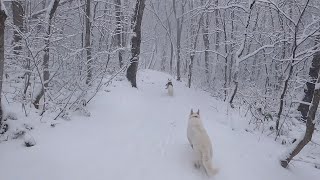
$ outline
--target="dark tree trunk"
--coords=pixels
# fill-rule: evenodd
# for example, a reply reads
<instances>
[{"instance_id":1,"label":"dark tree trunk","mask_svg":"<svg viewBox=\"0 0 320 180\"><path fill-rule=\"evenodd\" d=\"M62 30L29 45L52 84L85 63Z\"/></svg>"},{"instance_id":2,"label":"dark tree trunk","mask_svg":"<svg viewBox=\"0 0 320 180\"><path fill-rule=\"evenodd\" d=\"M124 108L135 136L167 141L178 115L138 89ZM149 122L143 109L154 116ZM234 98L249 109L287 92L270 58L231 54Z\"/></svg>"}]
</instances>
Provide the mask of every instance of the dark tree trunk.
<instances>
[{"instance_id":1,"label":"dark tree trunk","mask_svg":"<svg viewBox=\"0 0 320 180\"><path fill-rule=\"evenodd\" d=\"M292 60L291 60L289 65L287 66L291 66L289 68L289 73L284 83L284 87L281 94L280 101L280 105L279 110L277 116L276 124L277 136L278 136L280 131L279 127L280 119L283 109L285 94L286 94L289 82L290 79L293 73L294 60L296 57L296 52L298 47L297 42L298 41L297 38L299 29L299 25L302 21L303 14L305 13L306 9L308 6L310 0L307 0L307 1L305 4L304 8L303 8L297 23L294 27L294 33L292 51ZM290 8L289 10L292 14L292 12L291 12L292 8Z\"/></svg>"},{"instance_id":2,"label":"dark tree trunk","mask_svg":"<svg viewBox=\"0 0 320 180\"><path fill-rule=\"evenodd\" d=\"M21 40L22 40L22 37L20 33L24 33L25 32L24 23L25 10L24 9L24 3L20 0L16 0L12 1L11 6L13 17L13 23L15 27L14 29L14 33L13 37L14 41L13 40L14 49L13 53L20 59L20 54L22 54L23 48ZM23 66L26 71L24 75L24 85L23 96L23 100L26 100L26 95L28 88L30 84L30 74L31 76L30 69L30 60L29 58L25 58L25 62ZM23 108L25 107L24 103L22 103Z\"/></svg>"},{"instance_id":3,"label":"dark tree trunk","mask_svg":"<svg viewBox=\"0 0 320 180\"><path fill-rule=\"evenodd\" d=\"M171 34L172 30L171 25L169 18L167 18L168 29L170 33L168 34L170 41L170 58L169 65L170 73L172 73L173 67L173 59L174 49L173 42L170 40L172 40L171 38ZM166 16L168 17L167 10L166 12Z\"/></svg>"},{"instance_id":4,"label":"dark tree trunk","mask_svg":"<svg viewBox=\"0 0 320 180\"><path fill-rule=\"evenodd\" d=\"M121 0L114 0L115 6L116 25L116 32L115 30L116 35L117 47L120 48L124 47L123 46L122 38L123 34L122 16L121 7ZM122 68L123 64L123 50L121 49L117 51L119 52L118 53L119 63L120 68Z\"/></svg>"},{"instance_id":5,"label":"dark tree trunk","mask_svg":"<svg viewBox=\"0 0 320 180\"><path fill-rule=\"evenodd\" d=\"M2 2L1 4L0 2L0 132L3 133L2 131L3 123L3 115L2 100L2 88L4 68L4 35L5 25L5 21L7 17L6 13L3 9L5 8L3 7L1 7Z\"/></svg>"},{"instance_id":6,"label":"dark tree trunk","mask_svg":"<svg viewBox=\"0 0 320 180\"><path fill-rule=\"evenodd\" d=\"M177 81L181 81L181 47L181 39L183 24L183 16L179 18L177 15L176 0L173 0L173 11L175 16L177 28L176 29L176 33L177 39L176 43L177 49L177 67L176 66L177 72L176 70L177 76ZM181 7L181 14L185 13L184 12L184 4L182 4ZM183 2L186 3L187 1ZM182 1L181 3L183 3Z\"/></svg>"},{"instance_id":7,"label":"dark tree trunk","mask_svg":"<svg viewBox=\"0 0 320 180\"><path fill-rule=\"evenodd\" d=\"M136 77L138 65L139 57L140 53L141 35L141 27L143 15L143 13L145 5L145 0L137 0L134 13L132 20L132 26L134 35L131 40L131 46L132 44L131 52L132 56L130 60L130 64L127 70L127 72L126 76L130 83L131 83L132 87L137 87L136 81Z\"/></svg>"},{"instance_id":8,"label":"dark tree trunk","mask_svg":"<svg viewBox=\"0 0 320 180\"><path fill-rule=\"evenodd\" d=\"M204 19L203 17L203 40L205 48L204 56L205 66L206 81L208 84L210 80L209 67L209 46L210 48L209 33L208 31L209 27L209 15L207 11Z\"/></svg>"},{"instance_id":9,"label":"dark tree trunk","mask_svg":"<svg viewBox=\"0 0 320 180\"><path fill-rule=\"evenodd\" d=\"M309 107L308 103L311 103L315 88L315 82L317 81L318 73L319 75L320 63L320 51L319 51L314 54L314 55L311 67L310 68L309 75L310 79L311 80L306 83L306 87L304 90L305 95L304 96L302 101L306 103L300 103L298 109L301 113L301 117L302 121L306 122L309 109ZM320 36L317 36L316 39L316 45L320 43Z\"/></svg>"},{"instance_id":10,"label":"dark tree trunk","mask_svg":"<svg viewBox=\"0 0 320 180\"><path fill-rule=\"evenodd\" d=\"M318 88L319 89L315 89L313 94L312 97L310 109L309 109L306 121L306 129L305 134L302 140L300 140L296 147L295 146L294 150L289 153L286 157L286 158L280 161L282 167L286 168L290 162L311 140L315 129L315 117L319 103L320 97L320 89ZM313 61L319 61L319 59L317 59L320 52L320 51L318 51L317 56L314 56ZM320 83L319 73L318 75L317 73L317 83ZM313 71L315 67L311 66L309 71Z\"/></svg>"},{"instance_id":11,"label":"dark tree trunk","mask_svg":"<svg viewBox=\"0 0 320 180\"><path fill-rule=\"evenodd\" d=\"M191 53L190 58L190 63L188 67L189 74L188 75L188 87L191 88L192 77L192 73L194 61L194 58L195 54L193 53Z\"/></svg>"},{"instance_id":12,"label":"dark tree trunk","mask_svg":"<svg viewBox=\"0 0 320 180\"><path fill-rule=\"evenodd\" d=\"M234 108L233 101L237 92L238 88L238 81L234 81L235 87L230 99L229 104L230 104L232 108Z\"/></svg>"},{"instance_id":13,"label":"dark tree trunk","mask_svg":"<svg viewBox=\"0 0 320 180\"><path fill-rule=\"evenodd\" d=\"M91 2L90 0L86 0L86 12L85 25L86 29L85 34L85 46L87 58L87 75L86 84L90 84L92 77L92 64L91 47L91 12Z\"/></svg>"},{"instance_id":14,"label":"dark tree trunk","mask_svg":"<svg viewBox=\"0 0 320 180\"><path fill-rule=\"evenodd\" d=\"M281 94L280 99L280 105L279 110L277 114L276 126L277 134L278 136L279 131L279 127L281 115L283 110L284 101L285 95L287 91L289 83L289 81L293 72L293 62L291 62L289 69L289 73L284 83L284 87Z\"/></svg>"},{"instance_id":15,"label":"dark tree trunk","mask_svg":"<svg viewBox=\"0 0 320 180\"><path fill-rule=\"evenodd\" d=\"M220 29L219 22L219 18L220 12L217 8L214 13L215 13L215 27L216 31L215 36L215 51L218 52L219 52L219 48L221 44L220 43L220 31L217 29ZM216 56L216 62L220 62L218 53ZM218 8L219 4L218 0L216 0L215 3L215 4ZM226 98L227 93L225 92L225 100ZM210 26L211 25L208 25L208 29ZM226 91L226 87L225 90ZM226 72L225 73L226 75Z\"/></svg>"},{"instance_id":16,"label":"dark tree trunk","mask_svg":"<svg viewBox=\"0 0 320 180\"><path fill-rule=\"evenodd\" d=\"M194 59L196 51L197 43L199 35L200 29L203 19L203 14L202 14L199 20L198 25L197 27L191 27L191 38L193 41L191 45L192 52L191 50L190 55L190 63L188 69L189 72L188 77L188 87L191 88L192 78L193 72L192 74L193 69ZM192 20L192 21L195 25L196 20L197 19ZM191 26L196 26L192 24ZM191 9L193 9L192 7Z\"/></svg>"},{"instance_id":17,"label":"dark tree trunk","mask_svg":"<svg viewBox=\"0 0 320 180\"><path fill-rule=\"evenodd\" d=\"M49 58L50 51L49 53L50 39L51 31L52 19L55 12L59 4L59 1L61 0L53 0L54 2L53 6L50 8L52 9L48 9L49 13L48 25L45 37L44 39L45 43L44 53L43 62L42 67L43 65L43 77L42 84L43 86L40 92L36 97L34 103L33 103L36 109L39 109L39 103L41 99L44 95L48 87L50 75L49 68ZM44 113L44 108L43 111Z\"/></svg>"},{"instance_id":18,"label":"dark tree trunk","mask_svg":"<svg viewBox=\"0 0 320 180\"><path fill-rule=\"evenodd\" d=\"M235 42L236 41L235 37L235 33L234 32L236 31L235 14L234 9L232 9L231 16L231 30L230 37L231 41ZM234 56L232 55L230 56L229 65L228 63L229 67L228 81L228 85L231 86L232 80L232 76L234 60ZM227 53L233 53L235 49L235 45L234 44L236 43L231 43L229 47L229 52Z\"/></svg>"},{"instance_id":19,"label":"dark tree trunk","mask_svg":"<svg viewBox=\"0 0 320 180\"><path fill-rule=\"evenodd\" d=\"M174 52L174 47L172 42L171 41L170 48L170 73L172 73L173 67L173 52L174 54L173 50Z\"/></svg>"},{"instance_id":20,"label":"dark tree trunk","mask_svg":"<svg viewBox=\"0 0 320 180\"><path fill-rule=\"evenodd\" d=\"M227 93L228 76L228 57L227 55L224 59L224 101L228 100L227 99L227 95L228 91ZM225 21L222 21L222 25L224 38L224 41L227 42L227 38L226 23ZM228 54L228 47L226 43L224 43L224 48L225 54ZM225 14L224 14L223 18L220 12L220 19L225 18Z\"/></svg>"},{"instance_id":21,"label":"dark tree trunk","mask_svg":"<svg viewBox=\"0 0 320 180\"><path fill-rule=\"evenodd\" d=\"M178 25L177 32L177 81L181 81L181 71L180 73L181 65L181 59L180 54L181 56L180 52L181 53L180 45L181 39L181 32L180 25Z\"/></svg>"},{"instance_id":22,"label":"dark tree trunk","mask_svg":"<svg viewBox=\"0 0 320 180\"><path fill-rule=\"evenodd\" d=\"M238 86L238 79L237 81L238 72L236 72L234 76L234 83L235 87L231 96L229 103L231 107L234 107L233 102L234 99L237 92ZM231 33L230 37L232 41L235 40L234 33L236 31L235 28L235 22L234 24L235 18L235 12L234 8L231 13ZM232 81L233 62L233 55L230 58L229 73L228 80L229 86ZM233 53L234 47L233 43L232 45L231 43L229 52L231 52ZM248 23L249 25L249 21L248 19ZM237 66L236 69L238 68ZM250 19L250 16L249 17ZM227 63L227 60L226 61Z\"/></svg>"},{"instance_id":23,"label":"dark tree trunk","mask_svg":"<svg viewBox=\"0 0 320 180\"><path fill-rule=\"evenodd\" d=\"M247 38L248 36L247 31L252 17L252 13L254 6L256 2L257 1L252 1L250 5L250 11L247 18L247 22L246 24L243 43L240 47L243 46L234 54L237 56L235 64L235 71L233 79L235 86L233 93L229 102L229 103L232 108L234 107L233 102L234 98L237 93L239 83L238 80L240 65L239 59L243 53L244 51L245 44L247 43ZM234 11L232 11L231 15L232 23L234 19ZM232 32L234 32L233 27L233 23L232 26ZM233 35L232 34L231 39L233 39ZM232 64L232 58L231 60L231 66ZM231 47L233 48L232 45ZM232 66L231 67L232 69Z\"/></svg>"},{"instance_id":24,"label":"dark tree trunk","mask_svg":"<svg viewBox=\"0 0 320 180\"><path fill-rule=\"evenodd\" d=\"M23 3L18 0L13 0L11 4L13 16L13 22L15 26L14 35L14 54L18 55L21 54L22 47L21 42L22 38L19 32L24 32L24 28L23 24L24 18L23 20L24 14L24 10L22 4Z\"/></svg>"}]
</instances>

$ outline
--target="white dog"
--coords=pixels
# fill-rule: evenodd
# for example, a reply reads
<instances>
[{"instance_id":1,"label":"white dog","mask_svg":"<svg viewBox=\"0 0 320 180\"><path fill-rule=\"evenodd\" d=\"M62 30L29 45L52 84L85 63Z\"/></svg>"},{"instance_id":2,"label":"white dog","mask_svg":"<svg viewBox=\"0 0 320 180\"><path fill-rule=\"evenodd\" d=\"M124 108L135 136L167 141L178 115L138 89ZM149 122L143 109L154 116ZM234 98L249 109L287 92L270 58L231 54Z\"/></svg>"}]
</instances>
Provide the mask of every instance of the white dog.
<instances>
[{"instance_id":1,"label":"white dog","mask_svg":"<svg viewBox=\"0 0 320 180\"><path fill-rule=\"evenodd\" d=\"M195 114L192 109L189 118L187 132L187 136L190 144L193 150L196 154L196 159L194 163L195 168L199 168L202 166L205 170L208 176L212 176L216 174L218 171L218 169L215 169L212 164L212 147L210 139L204 127L200 118L200 115L199 110Z\"/></svg>"},{"instance_id":2,"label":"white dog","mask_svg":"<svg viewBox=\"0 0 320 180\"><path fill-rule=\"evenodd\" d=\"M173 96L173 87L172 80L170 79L168 79L168 81L166 85L166 89L168 89L168 94L169 96Z\"/></svg>"}]
</instances>

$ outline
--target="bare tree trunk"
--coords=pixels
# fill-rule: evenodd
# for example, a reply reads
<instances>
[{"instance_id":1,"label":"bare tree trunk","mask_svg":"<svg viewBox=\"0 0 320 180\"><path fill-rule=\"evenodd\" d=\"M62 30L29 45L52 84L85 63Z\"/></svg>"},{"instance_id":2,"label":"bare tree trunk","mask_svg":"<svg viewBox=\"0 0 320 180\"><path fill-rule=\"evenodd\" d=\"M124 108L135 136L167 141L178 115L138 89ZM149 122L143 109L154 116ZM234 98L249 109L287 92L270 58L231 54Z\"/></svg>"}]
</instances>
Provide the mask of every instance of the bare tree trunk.
<instances>
[{"instance_id":1,"label":"bare tree trunk","mask_svg":"<svg viewBox=\"0 0 320 180\"><path fill-rule=\"evenodd\" d=\"M3 115L2 100L2 88L3 82L4 64L4 35L5 25L5 21L7 17L6 13L4 9L6 7L2 7L3 3L2 5L3 2L0 2L0 128L2 128L3 122Z\"/></svg>"},{"instance_id":2,"label":"bare tree trunk","mask_svg":"<svg viewBox=\"0 0 320 180\"><path fill-rule=\"evenodd\" d=\"M162 49L162 53L160 66L160 70L164 72L166 69L166 58L167 60L165 46L163 47ZM166 46L167 44L167 39L165 43L165 44Z\"/></svg>"},{"instance_id":3,"label":"bare tree trunk","mask_svg":"<svg viewBox=\"0 0 320 180\"><path fill-rule=\"evenodd\" d=\"M19 56L22 52L22 41L21 43L22 38L20 34L25 32L24 23L24 19L23 19L25 15L25 11L23 7L24 3L20 0L15 0L13 1L12 1L11 5L13 16L13 22L15 27L14 34L14 51L13 51L15 55ZM25 100L27 91L30 84L30 74L31 76L30 69L30 59L27 58L25 59L24 68L26 71L24 75L24 81L25 81L24 85L23 96L23 100ZM23 106L24 108L24 104L23 102Z\"/></svg>"},{"instance_id":4,"label":"bare tree trunk","mask_svg":"<svg viewBox=\"0 0 320 180\"><path fill-rule=\"evenodd\" d=\"M247 43L248 29L249 23L250 25L251 16L254 5L256 1L252 1L250 5L250 11L248 15L246 24L245 31L242 43L239 48L235 54L235 60L236 58L235 67L235 71L233 79L235 86L233 93L230 99L229 103L232 108L234 107L233 105L233 101L237 92L238 88L238 83L239 85L238 78L239 74L240 58L243 53L245 48L245 44ZM234 16L234 12L232 14L231 16ZM231 33L233 33L232 31ZM233 17L232 18L233 20ZM233 27L232 28L233 30ZM232 63L232 60L231 61Z\"/></svg>"},{"instance_id":5,"label":"bare tree trunk","mask_svg":"<svg viewBox=\"0 0 320 180\"><path fill-rule=\"evenodd\" d=\"M286 94L288 87L289 81L293 73L294 61L294 60L296 57L296 52L298 47L297 43L297 39L299 27L300 22L302 21L302 17L309 3L309 0L307 0L306 4L305 4L304 8L299 16L298 23L295 25L294 30L293 48L292 53L292 58L290 62L290 64L288 64L289 70L289 72L286 78L284 83L284 87L281 94L280 99L280 105L279 110L277 116L276 124L277 136L278 136L280 131L279 126L281 115L283 110L285 94Z\"/></svg>"},{"instance_id":6,"label":"bare tree trunk","mask_svg":"<svg viewBox=\"0 0 320 180\"><path fill-rule=\"evenodd\" d=\"M227 93L228 76L228 57L227 55L224 59L224 101L228 100L227 99L227 95L228 91ZM226 41L227 43L227 34L226 27L225 16L226 12L225 11L224 16L223 18L220 12L220 18L223 19L222 22L223 31L224 35L224 43L225 41L224 46L225 54L228 54L228 47Z\"/></svg>"},{"instance_id":7,"label":"bare tree trunk","mask_svg":"<svg viewBox=\"0 0 320 180\"><path fill-rule=\"evenodd\" d=\"M103 42L106 42L104 41L108 42L108 38L110 37L110 33L102 33L101 31L99 39L98 51L101 51L102 50ZM106 14L107 14L107 9L109 8L110 10L112 5L107 3L105 3L103 13ZM112 49L112 45L111 43L109 47L108 43L106 43L108 47L106 48L110 53L111 47ZM110 17L107 19L111 21L111 18ZM110 55L109 53L108 56Z\"/></svg>"},{"instance_id":8,"label":"bare tree trunk","mask_svg":"<svg viewBox=\"0 0 320 180\"><path fill-rule=\"evenodd\" d=\"M275 87L276 89L274 90L278 91L280 90L282 81L283 81L283 77L282 73L281 68L282 65L277 61L275 61L275 71L276 69L275 77L276 83ZM286 55L287 47L286 49L286 44L285 40L282 44L281 42L282 46L281 59L285 59ZM280 12L278 12L279 15L278 19L279 17L280 30L284 32L285 32L284 24L283 20L284 21L282 17L280 16ZM283 36L284 40L286 37L286 33L284 33L284 38ZM281 75L280 73L281 71Z\"/></svg>"},{"instance_id":9,"label":"bare tree trunk","mask_svg":"<svg viewBox=\"0 0 320 180\"><path fill-rule=\"evenodd\" d=\"M15 26L14 35L14 54L19 55L21 54L22 47L21 42L22 38L19 32L24 32L23 18L25 13L23 8L22 3L20 0L13 0L11 4L13 16L13 22Z\"/></svg>"},{"instance_id":10,"label":"bare tree trunk","mask_svg":"<svg viewBox=\"0 0 320 180\"><path fill-rule=\"evenodd\" d=\"M122 48L123 46L122 38L123 34L122 16L121 7L121 0L114 0L115 6L116 25L116 29L115 34L116 32L117 46L119 48ZM120 68L122 68L123 64L123 50L121 49L117 51L119 52L118 53L119 63Z\"/></svg>"},{"instance_id":11,"label":"bare tree trunk","mask_svg":"<svg viewBox=\"0 0 320 180\"><path fill-rule=\"evenodd\" d=\"M320 89L318 89L320 88L314 89L312 96L310 109L309 109L306 120L306 130L303 139L299 141L299 142L296 146L286 157L286 158L280 161L282 167L286 168L292 159L310 142L315 129L315 117L319 103L320 97ZM315 73L313 72L318 71L318 74L316 74L316 79L317 79L316 83L319 84L320 82L319 74L319 70L320 66L314 67L314 65L319 63L320 59L320 51L319 51L313 56L312 66L310 67L309 74ZM308 92L309 91L305 92L305 96L309 96Z\"/></svg>"},{"instance_id":12,"label":"bare tree trunk","mask_svg":"<svg viewBox=\"0 0 320 180\"><path fill-rule=\"evenodd\" d=\"M311 103L315 88L315 83L317 79L319 73L320 65L320 51L319 51L315 53L313 58L312 65L311 65L309 73L310 81L306 82L306 87L304 90L305 94L303 100L301 100L305 103L300 103L298 109L301 113L301 117L304 122L306 122L308 113L309 111L309 105L306 103ZM319 34L316 38L315 43L316 45L320 43L320 36Z\"/></svg>"},{"instance_id":13,"label":"bare tree trunk","mask_svg":"<svg viewBox=\"0 0 320 180\"><path fill-rule=\"evenodd\" d=\"M277 132L278 130L277 134L278 136L279 131L279 127L280 119L282 114L284 102L285 95L287 91L288 87L289 81L293 72L293 62L289 62L291 63L287 66L291 66L289 68L289 72L287 78L286 78L284 83L284 87L280 96L280 103L279 110L277 114L276 127Z\"/></svg>"},{"instance_id":14,"label":"bare tree trunk","mask_svg":"<svg viewBox=\"0 0 320 180\"><path fill-rule=\"evenodd\" d=\"M176 43L177 49L177 81L181 81L181 53L181 39L183 23L183 16L179 18L177 15L176 0L173 0L173 9L176 21L177 28L176 29L176 33L177 39ZM184 12L184 6L182 3L181 8L182 15ZM185 3L187 2L186 0Z\"/></svg>"},{"instance_id":15,"label":"bare tree trunk","mask_svg":"<svg viewBox=\"0 0 320 180\"><path fill-rule=\"evenodd\" d=\"M234 39L234 34L235 30L234 23L235 25L234 20L235 16L234 9L232 9L231 16L231 36L230 38L232 42L230 46L230 48L229 52L231 52L233 53L234 47L233 43ZM237 78L238 74L237 70L238 72L237 62L236 64L236 68L234 76L233 75L235 87L233 92L229 101L229 105L230 104L232 108L233 106L233 101L238 89L238 83ZM232 75L234 56L232 55L230 58L229 72L228 81L229 86L231 86L230 84L232 80ZM224 61L227 62L227 59ZM249 17L247 18L250 18L250 14ZM249 23L249 19L248 22L246 23ZM246 34L245 37L246 39Z\"/></svg>"},{"instance_id":16,"label":"bare tree trunk","mask_svg":"<svg viewBox=\"0 0 320 180\"><path fill-rule=\"evenodd\" d=\"M181 40L182 28L182 24L181 26L179 25L178 24L177 31L177 81L181 81L181 71L180 73L181 65L181 59L180 54L181 56L180 52L181 54ZM178 21L179 23L179 20Z\"/></svg>"},{"instance_id":17,"label":"bare tree trunk","mask_svg":"<svg viewBox=\"0 0 320 180\"><path fill-rule=\"evenodd\" d=\"M41 99L44 95L48 87L50 74L49 69L49 57L50 51L49 53L50 40L51 30L52 20L54 13L55 13L58 6L60 0L51 0L55 2L53 2L52 7L49 7L48 12L48 20L47 18L48 25L45 37L44 39L45 43L44 53L43 62L42 67L43 65L43 77L42 84L43 86L40 93L37 95L35 100L34 103L33 103L36 109L39 109L39 103ZM45 107L44 106L43 112L45 111ZM51 6L51 3L48 5Z\"/></svg>"},{"instance_id":18,"label":"bare tree trunk","mask_svg":"<svg viewBox=\"0 0 320 180\"><path fill-rule=\"evenodd\" d=\"M86 30L85 35L85 46L87 58L87 65L86 63L87 71L87 75L86 84L90 84L92 77L92 65L91 46L91 2L90 0L86 0L86 9L85 26Z\"/></svg>"},{"instance_id":19,"label":"bare tree trunk","mask_svg":"<svg viewBox=\"0 0 320 180\"><path fill-rule=\"evenodd\" d=\"M219 16L220 12L217 8L214 13L215 13L215 30L216 28L215 37L215 51L217 52L219 51L220 41L219 23ZM216 62L219 62L219 56L217 53L216 58ZM219 1L217 0L215 2L216 7L217 6L218 8L219 4ZM226 93L225 94L225 99L226 97ZM225 45L226 47L226 42ZM225 90L226 91L226 87Z\"/></svg>"},{"instance_id":20,"label":"bare tree trunk","mask_svg":"<svg viewBox=\"0 0 320 180\"><path fill-rule=\"evenodd\" d=\"M173 67L173 58L174 48L173 43L170 43L170 73L172 73Z\"/></svg>"},{"instance_id":21,"label":"bare tree trunk","mask_svg":"<svg viewBox=\"0 0 320 180\"><path fill-rule=\"evenodd\" d=\"M188 68L189 72L188 77L188 87L191 88L192 77L192 73L194 61L195 53L197 45L197 43L199 35L200 28L203 20L203 15L202 13L198 23L198 27L191 27L191 40L195 40L192 42L191 43L191 48L192 52L190 54L190 63ZM192 22L191 26L195 26L193 22L195 22L195 20L192 20Z\"/></svg>"},{"instance_id":22,"label":"bare tree trunk","mask_svg":"<svg viewBox=\"0 0 320 180\"><path fill-rule=\"evenodd\" d=\"M169 65L170 73L172 73L173 67L173 59L174 49L173 42L171 40L172 31L171 24L169 18L167 18L168 29L169 33L168 36L170 37L168 37L170 40L170 58ZM166 17L170 16L167 14L167 10L166 12Z\"/></svg>"},{"instance_id":23,"label":"bare tree trunk","mask_svg":"<svg viewBox=\"0 0 320 180\"><path fill-rule=\"evenodd\" d=\"M205 69L206 81L208 84L210 80L209 67L209 50L210 46L209 35L208 28L209 30L209 16L208 12L206 12L205 17L204 19L203 17L203 40L205 48L204 57L205 55L204 59L205 63Z\"/></svg>"},{"instance_id":24,"label":"bare tree trunk","mask_svg":"<svg viewBox=\"0 0 320 180\"><path fill-rule=\"evenodd\" d=\"M131 83L132 87L137 87L136 78L137 71L139 59L140 52L141 36L141 27L143 15L143 13L145 5L145 0L137 0L134 13L132 20L132 26L134 35L131 40L131 46L132 44L131 52L132 56L130 60L130 64L127 70L127 72L126 76L129 82Z\"/></svg>"},{"instance_id":25,"label":"bare tree trunk","mask_svg":"<svg viewBox=\"0 0 320 180\"><path fill-rule=\"evenodd\" d=\"M232 54L233 53L234 49L235 39L235 23L236 25L235 20L235 14L234 9L232 9L231 16L231 31L230 36L231 42L229 52L230 53ZM229 68L228 85L231 86L232 78L233 66L234 60L234 56L232 55L230 57Z\"/></svg>"}]
</instances>

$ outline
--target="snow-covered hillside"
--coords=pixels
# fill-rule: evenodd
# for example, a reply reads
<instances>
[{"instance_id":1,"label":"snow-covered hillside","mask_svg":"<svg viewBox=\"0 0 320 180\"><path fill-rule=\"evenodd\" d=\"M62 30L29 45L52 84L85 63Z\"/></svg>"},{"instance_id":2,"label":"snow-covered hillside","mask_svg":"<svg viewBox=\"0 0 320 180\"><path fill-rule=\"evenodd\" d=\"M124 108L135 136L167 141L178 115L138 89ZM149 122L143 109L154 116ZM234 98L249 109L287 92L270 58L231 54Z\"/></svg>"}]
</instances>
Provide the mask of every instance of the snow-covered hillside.
<instances>
[{"instance_id":1,"label":"snow-covered hillside","mask_svg":"<svg viewBox=\"0 0 320 180\"><path fill-rule=\"evenodd\" d=\"M70 121L60 119L54 122L48 118L39 118L24 120L33 126L33 130L29 131L28 135L34 138L37 144L28 148L23 145L23 139L18 139L0 143L0 172L2 180L126 180L187 180L208 179L204 172L195 169L192 163L193 153L186 136L187 122L191 108L200 109L200 113L213 144L214 157L213 162L215 166L219 168L219 173L212 179L221 180L317 180L320 176L320 171L309 164L294 161L287 170L280 166L278 157L287 148L267 137L255 135L244 130L247 121L241 117L237 111L228 109L226 104L216 100L206 93L200 90L186 88L185 83L173 81L174 87L174 97L167 96L165 86L169 75L149 70L143 70L138 73L138 89L132 88L124 78L118 78L108 87L104 88L87 107L92 116L88 117L75 114ZM18 115L20 121L25 118ZM56 123L55 127L51 126L52 122Z\"/></svg>"}]
</instances>

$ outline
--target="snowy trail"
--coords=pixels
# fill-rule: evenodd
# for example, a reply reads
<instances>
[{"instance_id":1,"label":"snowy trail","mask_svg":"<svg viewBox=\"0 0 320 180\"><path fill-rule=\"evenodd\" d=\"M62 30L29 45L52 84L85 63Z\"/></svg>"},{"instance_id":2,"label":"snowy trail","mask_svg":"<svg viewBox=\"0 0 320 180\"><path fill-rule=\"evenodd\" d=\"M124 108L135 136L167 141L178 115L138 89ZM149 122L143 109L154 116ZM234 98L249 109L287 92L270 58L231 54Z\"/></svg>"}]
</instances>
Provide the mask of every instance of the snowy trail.
<instances>
[{"instance_id":1,"label":"snowy trail","mask_svg":"<svg viewBox=\"0 0 320 180\"><path fill-rule=\"evenodd\" d=\"M45 123L40 124L31 132L37 142L36 146L29 148L22 147L20 140L0 143L0 174L1 180L98 180L114 179L121 180L181 180L210 179L201 171L194 169L192 162L192 152L186 137L186 131L188 116L191 108L200 109L200 113L213 144L214 157L213 162L219 169L219 173L212 179L221 180L300 180L304 179L315 180L319 177L320 171L304 164L298 164L288 170L281 168L276 157L285 149L280 145L275 143L270 139L256 136L241 130L231 130L229 119L233 119L233 126L237 127L241 125L238 114L234 113L227 118L225 104L218 102L202 91L186 88L183 83L174 82L175 97L166 96L165 84L170 75L158 72L145 70L139 73L138 84L140 89L132 89L126 81L117 81L107 89L111 92L100 92L93 103L89 104L90 117L75 116L72 120L58 124L55 128L51 128Z\"/></svg>"}]
</instances>

